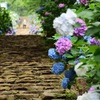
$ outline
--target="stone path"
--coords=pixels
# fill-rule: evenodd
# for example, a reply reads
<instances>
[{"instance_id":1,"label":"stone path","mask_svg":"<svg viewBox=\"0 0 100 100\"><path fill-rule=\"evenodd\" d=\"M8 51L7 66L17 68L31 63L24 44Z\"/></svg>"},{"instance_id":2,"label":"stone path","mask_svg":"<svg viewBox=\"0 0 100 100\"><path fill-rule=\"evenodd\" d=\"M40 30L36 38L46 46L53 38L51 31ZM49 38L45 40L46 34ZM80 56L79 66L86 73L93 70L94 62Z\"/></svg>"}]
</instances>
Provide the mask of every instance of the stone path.
<instances>
[{"instance_id":1,"label":"stone path","mask_svg":"<svg viewBox=\"0 0 100 100\"><path fill-rule=\"evenodd\" d=\"M47 55L47 47L46 47L42 38L38 36L8 36L4 37L0 37L0 100L65 100L64 94L63 96L64 91L61 87L60 78L61 80L60 76L57 76L51 73L51 67L53 63L53 62Z\"/></svg>"},{"instance_id":2,"label":"stone path","mask_svg":"<svg viewBox=\"0 0 100 100\"><path fill-rule=\"evenodd\" d=\"M21 17L21 23L20 27L17 28L17 33L14 35L31 35L33 34L29 33L29 20L27 16L25 17ZM27 24L25 29L24 27L23 29L23 20L25 19Z\"/></svg>"}]
</instances>

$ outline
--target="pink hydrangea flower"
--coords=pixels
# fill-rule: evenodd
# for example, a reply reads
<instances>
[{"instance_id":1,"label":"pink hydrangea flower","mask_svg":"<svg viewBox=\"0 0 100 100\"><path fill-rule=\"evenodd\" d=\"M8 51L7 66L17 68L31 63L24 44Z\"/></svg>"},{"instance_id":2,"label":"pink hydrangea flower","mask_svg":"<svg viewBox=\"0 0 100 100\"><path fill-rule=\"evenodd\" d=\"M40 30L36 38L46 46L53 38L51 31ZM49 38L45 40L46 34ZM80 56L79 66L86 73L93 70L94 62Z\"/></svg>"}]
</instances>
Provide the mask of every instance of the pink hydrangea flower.
<instances>
[{"instance_id":1,"label":"pink hydrangea flower","mask_svg":"<svg viewBox=\"0 0 100 100\"><path fill-rule=\"evenodd\" d=\"M88 92L92 92L96 89L94 87L91 87Z\"/></svg>"},{"instance_id":2,"label":"pink hydrangea flower","mask_svg":"<svg viewBox=\"0 0 100 100\"><path fill-rule=\"evenodd\" d=\"M65 52L70 50L72 46L72 44L70 40L66 38L61 38L55 43L56 49L56 51L61 55L63 55Z\"/></svg>"},{"instance_id":3,"label":"pink hydrangea flower","mask_svg":"<svg viewBox=\"0 0 100 100\"><path fill-rule=\"evenodd\" d=\"M41 22L42 24L46 22L44 21L43 19Z\"/></svg>"},{"instance_id":4,"label":"pink hydrangea flower","mask_svg":"<svg viewBox=\"0 0 100 100\"><path fill-rule=\"evenodd\" d=\"M61 8L65 7L65 4L61 3L59 4L59 8Z\"/></svg>"},{"instance_id":5,"label":"pink hydrangea flower","mask_svg":"<svg viewBox=\"0 0 100 100\"><path fill-rule=\"evenodd\" d=\"M49 12L45 12L45 15L48 16L49 14Z\"/></svg>"},{"instance_id":6,"label":"pink hydrangea flower","mask_svg":"<svg viewBox=\"0 0 100 100\"><path fill-rule=\"evenodd\" d=\"M84 5L88 3L88 0L80 0L80 3Z\"/></svg>"}]
</instances>

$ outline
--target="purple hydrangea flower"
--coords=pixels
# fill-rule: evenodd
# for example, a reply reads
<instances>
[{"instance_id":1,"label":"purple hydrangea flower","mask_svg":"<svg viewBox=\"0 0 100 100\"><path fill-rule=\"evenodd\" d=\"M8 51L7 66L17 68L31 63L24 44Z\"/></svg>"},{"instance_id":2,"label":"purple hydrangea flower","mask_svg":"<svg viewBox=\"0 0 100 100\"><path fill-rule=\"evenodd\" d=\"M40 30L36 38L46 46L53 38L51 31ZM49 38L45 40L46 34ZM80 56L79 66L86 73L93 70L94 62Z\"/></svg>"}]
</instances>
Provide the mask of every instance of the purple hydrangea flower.
<instances>
[{"instance_id":1,"label":"purple hydrangea flower","mask_svg":"<svg viewBox=\"0 0 100 100\"><path fill-rule=\"evenodd\" d=\"M80 24L80 27L75 28L74 31L74 35L77 36L84 36L86 31L87 31L88 28L87 27L84 21L78 18L78 19L75 20L75 22Z\"/></svg>"},{"instance_id":2,"label":"purple hydrangea flower","mask_svg":"<svg viewBox=\"0 0 100 100\"><path fill-rule=\"evenodd\" d=\"M56 49L56 51L61 55L63 55L65 52L70 50L72 46L72 44L70 40L66 38L61 38L55 43Z\"/></svg>"},{"instance_id":3,"label":"purple hydrangea flower","mask_svg":"<svg viewBox=\"0 0 100 100\"><path fill-rule=\"evenodd\" d=\"M48 16L49 14L49 12L45 12L45 15Z\"/></svg>"},{"instance_id":4,"label":"purple hydrangea flower","mask_svg":"<svg viewBox=\"0 0 100 100\"><path fill-rule=\"evenodd\" d=\"M100 40L98 40L97 45L100 46Z\"/></svg>"},{"instance_id":5,"label":"purple hydrangea flower","mask_svg":"<svg viewBox=\"0 0 100 100\"><path fill-rule=\"evenodd\" d=\"M92 45L96 45L97 44L97 40L95 38L91 38L90 41L91 46Z\"/></svg>"},{"instance_id":6,"label":"purple hydrangea flower","mask_svg":"<svg viewBox=\"0 0 100 100\"><path fill-rule=\"evenodd\" d=\"M61 3L59 4L59 8L64 8L65 6L65 4Z\"/></svg>"},{"instance_id":7,"label":"purple hydrangea flower","mask_svg":"<svg viewBox=\"0 0 100 100\"><path fill-rule=\"evenodd\" d=\"M52 73L53 73L57 75L61 74L64 70L65 65L63 64L65 63L60 62L53 64L52 71Z\"/></svg>"},{"instance_id":8,"label":"purple hydrangea flower","mask_svg":"<svg viewBox=\"0 0 100 100\"><path fill-rule=\"evenodd\" d=\"M91 87L88 92L92 92L96 89L94 87Z\"/></svg>"},{"instance_id":9,"label":"purple hydrangea flower","mask_svg":"<svg viewBox=\"0 0 100 100\"><path fill-rule=\"evenodd\" d=\"M88 2L88 0L80 0L80 3L84 5L86 5Z\"/></svg>"},{"instance_id":10,"label":"purple hydrangea flower","mask_svg":"<svg viewBox=\"0 0 100 100\"><path fill-rule=\"evenodd\" d=\"M50 48L48 51L48 56L52 59L56 60L62 57L56 52L56 51L54 48Z\"/></svg>"},{"instance_id":11,"label":"purple hydrangea flower","mask_svg":"<svg viewBox=\"0 0 100 100\"><path fill-rule=\"evenodd\" d=\"M44 21L43 19L41 22L42 24L46 22Z\"/></svg>"},{"instance_id":12,"label":"purple hydrangea flower","mask_svg":"<svg viewBox=\"0 0 100 100\"><path fill-rule=\"evenodd\" d=\"M100 40L96 40L95 38L91 38L90 41L91 46L92 45L96 45L100 46Z\"/></svg>"},{"instance_id":13,"label":"purple hydrangea flower","mask_svg":"<svg viewBox=\"0 0 100 100\"><path fill-rule=\"evenodd\" d=\"M84 28L80 28L82 27L78 28L75 28L74 31L74 35L77 36L84 36L85 33Z\"/></svg>"},{"instance_id":14,"label":"purple hydrangea flower","mask_svg":"<svg viewBox=\"0 0 100 100\"><path fill-rule=\"evenodd\" d=\"M62 84L61 84L64 89L66 89L68 86L70 81L69 78L65 78L62 80Z\"/></svg>"},{"instance_id":15,"label":"purple hydrangea flower","mask_svg":"<svg viewBox=\"0 0 100 100\"><path fill-rule=\"evenodd\" d=\"M82 20L83 19L78 18L74 21L81 24L82 24L82 25L86 23Z\"/></svg>"},{"instance_id":16,"label":"purple hydrangea flower","mask_svg":"<svg viewBox=\"0 0 100 100\"><path fill-rule=\"evenodd\" d=\"M74 78L76 74L74 70L74 68L70 68L69 70L65 71L65 73L64 74L67 79L68 77L71 82Z\"/></svg>"}]
</instances>

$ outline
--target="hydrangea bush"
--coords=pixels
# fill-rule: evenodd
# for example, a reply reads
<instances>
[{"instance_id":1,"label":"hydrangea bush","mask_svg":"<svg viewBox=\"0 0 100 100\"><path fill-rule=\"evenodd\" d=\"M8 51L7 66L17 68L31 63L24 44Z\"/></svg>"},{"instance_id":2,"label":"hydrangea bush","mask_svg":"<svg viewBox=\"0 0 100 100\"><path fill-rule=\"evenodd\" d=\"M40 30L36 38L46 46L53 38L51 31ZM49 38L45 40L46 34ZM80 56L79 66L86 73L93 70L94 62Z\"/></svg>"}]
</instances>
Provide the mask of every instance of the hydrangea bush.
<instances>
[{"instance_id":1,"label":"hydrangea bush","mask_svg":"<svg viewBox=\"0 0 100 100\"><path fill-rule=\"evenodd\" d=\"M11 19L9 15L9 11L2 7L0 7L0 35L5 35L7 32L11 30L12 26L12 24Z\"/></svg>"},{"instance_id":2,"label":"hydrangea bush","mask_svg":"<svg viewBox=\"0 0 100 100\"><path fill-rule=\"evenodd\" d=\"M29 32L34 35L43 35L43 30L42 25L43 21L40 21L42 20L38 17L40 16L38 15L34 12L33 14L29 16L30 21L29 19L30 27L30 31Z\"/></svg>"},{"instance_id":3,"label":"hydrangea bush","mask_svg":"<svg viewBox=\"0 0 100 100\"><path fill-rule=\"evenodd\" d=\"M96 91L95 91L91 89L89 90L93 92L88 92L77 98L77 100L100 100L100 95L98 91L100 91L100 89L98 86L99 83L100 85L100 79L99 81L100 75L100 16L100 1L98 0L76 0L75 4L74 2L74 7L71 9L68 8L66 12L67 13L63 13L58 17L56 17L53 21L53 27L57 33L57 34L54 35L53 38L56 42L54 44L55 48L52 48L53 52L49 48L48 55L51 59L55 60L56 63L54 64L52 68L53 68L53 70L52 73L57 74L57 75L62 74L64 75L64 79L62 80L61 84L64 89L69 88L70 86L73 82L76 77L81 77L86 78L88 83L89 83L89 86L96 85L97 85ZM56 66L54 69L53 67L56 64Z\"/></svg>"},{"instance_id":4,"label":"hydrangea bush","mask_svg":"<svg viewBox=\"0 0 100 100\"><path fill-rule=\"evenodd\" d=\"M73 6L73 5L75 2L75 0L70 0L72 1L68 0L45 0L44 2L42 1L41 7L37 10L36 11L39 15L40 13L41 18L44 22L43 24L42 22L43 29L47 37L50 37L54 35L55 33L55 31L53 27L53 19L54 21L55 17L58 17L61 13L66 11L67 8Z\"/></svg>"},{"instance_id":5,"label":"hydrangea bush","mask_svg":"<svg viewBox=\"0 0 100 100\"><path fill-rule=\"evenodd\" d=\"M9 11L9 15L11 19L12 24L12 28L11 26L10 28L5 35L9 36L10 35L15 35L17 31L18 26L18 22L20 18L20 16L16 13L12 11Z\"/></svg>"}]
</instances>

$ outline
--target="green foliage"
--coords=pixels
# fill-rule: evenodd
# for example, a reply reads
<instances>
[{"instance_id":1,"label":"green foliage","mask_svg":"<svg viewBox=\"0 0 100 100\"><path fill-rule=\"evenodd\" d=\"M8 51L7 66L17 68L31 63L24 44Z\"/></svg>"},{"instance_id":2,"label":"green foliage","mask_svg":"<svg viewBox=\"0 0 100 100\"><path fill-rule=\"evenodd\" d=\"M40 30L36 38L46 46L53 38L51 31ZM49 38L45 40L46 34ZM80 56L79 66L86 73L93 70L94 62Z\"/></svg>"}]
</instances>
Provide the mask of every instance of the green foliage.
<instances>
[{"instance_id":1,"label":"green foliage","mask_svg":"<svg viewBox=\"0 0 100 100\"><path fill-rule=\"evenodd\" d=\"M78 76L81 76L80 74L82 70L82 69L80 71L78 69L82 68L83 66L83 68L87 67L88 68L88 72L86 68L86 72L84 76L83 74L83 77L85 77L89 83L89 85L100 84L100 52L100 0L89 0L88 4L87 5L77 4L68 6L66 3L66 8L70 7L72 9L75 11L78 17L85 21L86 25L88 26L88 30L86 31L85 35L81 37L79 35L78 37L73 35L74 36L69 36L71 37L70 41L72 42L72 46L71 50L64 52L64 54L60 56L66 55L65 56L66 58L65 62L62 60L59 61L62 61L65 65L67 62L67 65L65 69L69 69L70 67L76 67L76 69L74 69L79 71L78 72L76 70L77 74L79 72ZM45 11L48 11L48 9L45 10L45 9L46 4L44 7L44 10L39 12L44 19L45 20L50 18L50 16L44 16ZM59 7L57 11L55 12L57 13L52 13L56 16L54 16L54 18L57 17L56 14L62 14L64 12L64 8L63 11L59 10ZM57 40L63 36L61 36L56 34L53 36L54 40ZM79 67L77 70L77 66L78 68L78 65L75 66L75 62L76 64L80 64L78 63L82 62L82 66L81 64ZM79 24L75 24L74 28L79 27L80 27ZM88 36L91 37L86 40L84 38L86 37L84 36ZM63 48L62 44L61 43L61 48ZM50 10L52 12L50 8L48 7ZM55 52L59 53L58 51ZM48 22L44 23L47 24L47 23ZM66 38L68 37L63 37ZM84 69L83 72L84 74ZM55 9L57 9L56 7ZM62 57L60 58L62 59ZM49 23L49 20L48 21ZM92 40L93 39L95 40Z\"/></svg>"},{"instance_id":2,"label":"green foliage","mask_svg":"<svg viewBox=\"0 0 100 100\"><path fill-rule=\"evenodd\" d=\"M58 0L57 2L53 0L49 0L46 2L47 1L43 2L42 1L41 7L45 7L43 8L45 9L36 11L41 15L41 19L45 21L44 22L43 25L42 23L44 31L47 37L50 37L54 35L55 33L55 31L53 27L53 21L55 18L56 17L57 17L62 13L64 12L65 13L67 8L70 7L72 7L76 0L70 0L72 1L68 0ZM65 7L63 8L59 8L59 5L60 3L64 3L65 5ZM45 12L48 12L50 14L46 16L45 13Z\"/></svg>"},{"instance_id":3,"label":"green foliage","mask_svg":"<svg viewBox=\"0 0 100 100\"><path fill-rule=\"evenodd\" d=\"M10 28L12 25L11 19L9 15L9 11L4 8L0 7L0 31L1 31L0 35L2 35L6 33L8 29L9 31L10 29Z\"/></svg>"},{"instance_id":4,"label":"green foliage","mask_svg":"<svg viewBox=\"0 0 100 100\"><path fill-rule=\"evenodd\" d=\"M29 15L29 14L33 12L38 8L40 4L40 0L6 0L7 3L8 1L9 8L8 6L9 10L13 11L17 13L21 16ZM5 0L0 0L0 2L5 2Z\"/></svg>"}]
</instances>

